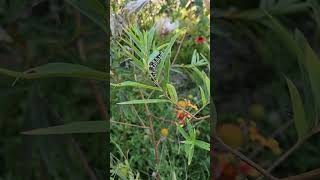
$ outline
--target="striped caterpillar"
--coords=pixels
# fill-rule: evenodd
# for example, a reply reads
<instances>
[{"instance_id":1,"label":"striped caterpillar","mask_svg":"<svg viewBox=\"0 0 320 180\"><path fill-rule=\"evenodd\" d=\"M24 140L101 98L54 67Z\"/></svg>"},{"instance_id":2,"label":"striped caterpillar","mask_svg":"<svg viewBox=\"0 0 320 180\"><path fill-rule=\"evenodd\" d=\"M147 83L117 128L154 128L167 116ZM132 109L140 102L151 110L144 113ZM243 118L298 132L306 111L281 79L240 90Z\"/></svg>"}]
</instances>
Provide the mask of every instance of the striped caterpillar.
<instances>
[{"instance_id":1,"label":"striped caterpillar","mask_svg":"<svg viewBox=\"0 0 320 180\"><path fill-rule=\"evenodd\" d=\"M151 61L149 64L149 69L151 72L150 71L151 76L151 80L155 82L156 81L157 67L161 61L162 56L163 52L160 51L158 55L153 59Z\"/></svg>"}]
</instances>

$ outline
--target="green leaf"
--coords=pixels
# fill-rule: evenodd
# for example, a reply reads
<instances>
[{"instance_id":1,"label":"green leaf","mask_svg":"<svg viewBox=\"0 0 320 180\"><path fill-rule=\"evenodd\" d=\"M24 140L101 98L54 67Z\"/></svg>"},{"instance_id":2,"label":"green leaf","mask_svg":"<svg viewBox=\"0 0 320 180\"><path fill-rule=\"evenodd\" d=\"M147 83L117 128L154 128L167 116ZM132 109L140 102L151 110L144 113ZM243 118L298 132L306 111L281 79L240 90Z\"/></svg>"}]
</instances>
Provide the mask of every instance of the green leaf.
<instances>
[{"instance_id":1,"label":"green leaf","mask_svg":"<svg viewBox=\"0 0 320 180\"><path fill-rule=\"evenodd\" d=\"M182 127L178 124L177 123L177 128L180 133L185 139L189 139L189 136L188 135Z\"/></svg>"},{"instance_id":2,"label":"green leaf","mask_svg":"<svg viewBox=\"0 0 320 180\"><path fill-rule=\"evenodd\" d=\"M149 52L151 50L154 38L155 32L155 26L153 26L148 32L148 37L147 48L147 52Z\"/></svg>"},{"instance_id":3,"label":"green leaf","mask_svg":"<svg viewBox=\"0 0 320 180\"><path fill-rule=\"evenodd\" d=\"M199 87L201 96L201 100L204 107L207 103L209 101L207 99L204 91L201 87L200 85Z\"/></svg>"},{"instance_id":4,"label":"green leaf","mask_svg":"<svg viewBox=\"0 0 320 180\"><path fill-rule=\"evenodd\" d=\"M156 103L166 103L171 102L171 101L164 99L147 99L143 100L133 100L124 102L116 103L122 105L137 104L141 104Z\"/></svg>"},{"instance_id":5,"label":"green leaf","mask_svg":"<svg viewBox=\"0 0 320 180\"><path fill-rule=\"evenodd\" d=\"M286 80L289 90L291 98L293 111L294 117L293 117L296 130L297 130L299 139L300 138L303 138L307 133L309 129L308 126L306 119L306 117L303 104L299 93L297 89L293 83L292 82L292 81L287 78L286 79Z\"/></svg>"},{"instance_id":6,"label":"green leaf","mask_svg":"<svg viewBox=\"0 0 320 180\"><path fill-rule=\"evenodd\" d=\"M210 144L206 142L199 140L195 140L195 142L194 142L196 146L197 146L208 151L210 151Z\"/></svg>"},{"instance_id":7,"label":"green leaf","mask_svg":"<svg viewBox=\"0 0 320 180\"><path fill-rule=\"evenodd\" d=\"M194 151L194 145L190 145L186 147L187 149L186 148L186 152L188 159L188 165L190 165L193 157Z\"/></svg>"},{"instance_id":8,"label":"green leaf","mask_svg":"<svg viewBox=\"0 0 320 180\"><path fill-rule=\"evenodd\" d=\"M163 85L167 85L165 84L169 83L170 77L170 70L171 62L169 58L165 63L164 72L164 73Z\"/></svg>"},{"instance_id":9,"label":"green leaf","mask_svg":"<svg viewBox=\"0 0 320 180\"><path fill-rule=\"evenodd\" d=\"M320 61L318 57L300 31L296 31L296 36L303 52L304 56L301 57L301 61L303 61L309 78L310 82L311 89L314 101L314 105L316 106L316 110L318 115L320 114ZM318 123L317 121L315 124Z\"/></svg>"},{"instance_id":10,"label":"green leaf","mask_svg":"<svg viewBox=\"0 0 320 180\"><path fill-rule=\"evenodd\" d=\"M174 103L177 103L178 102L178 98L176 90L174 86L170 84L168 84L166 85L168 93L171 99Z\"/></svg>"},{"instance_id":11,"label":"green leaf","mask_svg":"<svg viewBox=\"0 0 320 180\"><path fill-rule=\"evenodd\" d=\"M209 78L203 70L202 72L202 76L206 90L206 96L208 100L210 97L210 79Z\"/></svg>"},{"instance_id":12,"label":"green leaf","mask_svg":"<svg viewBox=\"0 0 320 180\"><path fill-rule=\"evenodd\" d=\"M134 87L148 89L160 91L162 91L162 89L158 87L151 86L136 82L130 81L124 81L126 82L118 83L119 84L110 83L111 86L116 87L129 87L127 86Z\"/></svg>"},{"instance_id":13,"label":"green leaf","mask_svg":"<svg viewBox=\"0 0 320 180\"><path fill-rule=\"evenodd\" d=\"M189 134L190 139L195 140L196 138L196 132L192 125L191 124L189 120L187 120L187 127Z\"/></svg>"},{"instance_id":14,"label":"green leaf","mask_svg":"<svg viewBox=\"0 0 320 180\"><path fill-rule=\"evenodd\" d=\"M56 126L51 126L53 127L34 129L34 130L22 132L22 134L29 135L41 135L60 134L66 134L85 133L107 133L107 122L105 121L87 121L83 122L75 122L68 124Z\"/></svg>"},{"instance_id":15,"label":"green leaf","mask_svg":"<svg viewBox=\"0 0 320 180\"><path fill-rule=\"evenodd\" d=\"M137 48L133 43L131 43L127 40L123 38L120 39L127 44L139 57L141 59L141 61L144 57L143 53L139 50ZM121 45L121 44L119 45L123 47L121 48L126 48ZM130 53L129 50L128 52Z\"/></svg>"},{"instance_id":16,"label":"green leaf","mask_svg":"<svg viewBox=\"0 0 320 180\"><path fill-rule=\"evenodd\" d=\"M196 64L197 62L197 55L196 57L197 52L195 49L192 56L191 64Z\"/></svg>"},{"instance_id":17,"label":"green leaf","mask_svg":"<svg viewBox=\"0 0 320 180\"><path fill-rule=\"evenodd\" d=\"M0 68L0 74L2 74L18 78L31 79L43 78L52 77L69 77L82 78L99 80L103 80L108 81L109 79L108 77L108 73L95 70L88 67L76 64L62 63L51 63L33 68L30 69L24 72L18 72Z\"/></svg>"},{"instance_id":18,"label":"green leaf","mask_svg":"<svg viewBox=\"0 0 320 180\"><path fill-rule=\"evenodd\" d=\"M108 32L107 27L106 18L106 12L107 10L105 6L98 0L66 0L66 2L67 2L89 18L102 28L103 31L107 33Z\"/></svg>"},{"instance_id":19,"label":"green leaf","mask_svg":"<svg viewBox=\"0 0 320 180\"><path fill-rule=\"evenodd\" d=\"M169 58L169 54L171 54L171 51L172 47L174 44L179 34L177 34L173 37L172 37L167 47L166 48L162 57L162 61L160 62L158 66L157 79L159 78L160 74L161 73L164 66L164 62Z\"/></svg>"}]
</instances>

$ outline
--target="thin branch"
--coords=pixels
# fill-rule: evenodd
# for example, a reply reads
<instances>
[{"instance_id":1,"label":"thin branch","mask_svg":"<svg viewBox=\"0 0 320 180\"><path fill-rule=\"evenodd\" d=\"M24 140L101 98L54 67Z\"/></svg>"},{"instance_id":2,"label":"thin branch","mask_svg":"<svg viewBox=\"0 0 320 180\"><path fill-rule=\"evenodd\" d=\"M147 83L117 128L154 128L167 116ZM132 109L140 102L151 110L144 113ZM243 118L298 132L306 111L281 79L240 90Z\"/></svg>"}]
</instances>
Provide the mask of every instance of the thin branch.
<instances>
[{"instance_id":1,"label":"thin branch","mask_svg":"<svg viewBox=\"0 0 320 180\"><path fill-rule=\"evenodd\" d=\"M224 148L231 153L240 159L245 162L252 167L258 171L263 175L269 179L272 180L277 180L279 179L273 176L268 172L260 166L246 157L246 156L241 153L240 152L233 149L223 142L219 137L215 136L213 138Z\"/></svg>"},{"instance_id":2,"label":"thin branch","mask_svg":"<svg viewBox=\"0 0 320 180\"><path fill-rule=\"evenodd\" d=\"M154 146L155 158L156 165L159 166L160 164L158 153L158 146L155 138L155 134L154 129L152 117L147 103L144 104L147 118L149 122L150 130L152 142ZM142 99L144 100L145 98L143 93L141 89L139 91ZM161 173L157 172L157 177L156 175L157 180L159 180L161 179L160 174ZM137 77L135 73L134 76L135 81L137 81ZM134 66L134 70L135 72L135 68Z\"/></svg>"},{"instance_id":3,"label":"thin branch","mask_svg":"<svg viewBox=\"0 0 320 180\"><path fill-rule=\"evenodd\" d=\"M300 140L298 141L285 153L277 160L269 167L267 171L270 172L275 169L278 165L288 158L288 156L292 154L296 149L300 147L300 146L304 141L305 140Z\"/></svg>"},{"instance_id":4,"label":"thin branch","mask_svg":"<svg viewBox=\"0 0 320 180\"><path fill-rule=\"evenodd\" d=\"M307 180L316 179L320 179L320 168L316 169L302 174L297 175L284 178L280 179L283 180Z\"/></svg>"},{"instance_id":5,"label":"thin branch","mask_svg":"<svg viewBox=\"0 0 320 180\"><path fill-rule=\"evenodd\" d=\"M174 64L180 51L182 45L184 41L185 37L187 33L188 32L185 32L181 41L178 48L177 53L176 53L174 58L171 64L172 66Z\"/></svg>"},{"instance_id":6,"label":"thin branch","mask_svg":"<svg viewBox=\"0 0 320 180\"><path fill-rule=\"evenodd\" d=\"M151 114L152 117L160 120L164 122L169 123L175 125L175 121L173 120L169 120L159 117L152 115Z\"/></svg>"},{"instance_id":7,"label":"thin branch","mask_svg":"<svg viewBox=\"0 0 320 180\"><path fill-rule=\"evenodd\" d=\"M273 138L274 138L281 134L285 131L292 125L293 121L292 119L290 120L286 123L278 128L278 129L274 131L270 137ZM255 151L252 152L248 157L251 159L255 158L255 156L256 156L265 148L262 146L260 146L256 148Z\"/></svg>"}]
</instances>

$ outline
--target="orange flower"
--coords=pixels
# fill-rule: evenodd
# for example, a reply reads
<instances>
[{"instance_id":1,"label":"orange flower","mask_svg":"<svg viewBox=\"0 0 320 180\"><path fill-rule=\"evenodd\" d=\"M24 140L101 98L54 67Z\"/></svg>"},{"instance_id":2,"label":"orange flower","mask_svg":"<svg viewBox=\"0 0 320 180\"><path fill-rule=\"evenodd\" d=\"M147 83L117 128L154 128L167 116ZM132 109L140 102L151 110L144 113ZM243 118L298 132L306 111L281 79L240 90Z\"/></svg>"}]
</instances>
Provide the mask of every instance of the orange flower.
<instances>
[{"instance_id":1,"label":"orange flower","mask_svg":"<svg viewBox=\"0 0 320 180\"><path fill-rule=\"evenodd\" d=\"M177 105L183 108L187 107L187 102L185 101L178 101Z\"/></svg>"},{"instance_id":2,"label":"orange flower","mask_svg":"<svg viewBox=\"0 0 320 180\"><path fill-rule=\"evenodd\" d=\"M198 110L198 107L194 104L192 104L190 100L186 100L186 99L183 101L179 101L178 100L177 105L183 108L190 107L196 110Z\"/></svg>"},{"instance_id":3,"label":"orange flower","mask_svg":"<svg viewBox=\"0 0 320 180\"><path fill-rule=\"evenodd\" d=\"M280 148L278 143L275 139L269 138L266 142L265 146L271 149L274 154L278 155L282 153L282 149Z\"/></svg>"},{"instance_id":4,"label":"orange flower","mask_svg":"<svg viewBox=\"0 0 320 180\"><path fill-rule=\"evenodd\" d=\"M278 142L275 139L269 138L268 139L262 136L257 129L254 124L250 124L252 125L248 128L249 134L249 136L251 140L256 142L262 145L263 146L268 147L274 154L278 155L282 153L281 147L280 149Z\"/></svg>"},{"instance_id":5,"label":"orange flower","mask_svg":"<svg viewBox=\"0 0 320 180\"><path fill-rule=\"evenodd\" d=\"M184 111L182 110L177 110L177 112L176 117L181 120L182 119L184 119L185 115Z\"/></svg>"},{"instance_id":6,"label":"orange flower","mask_svg":"<svg viewBox=\"0 0 320 180\"><path fill-rule=\"evenodd\" d=\"M199 36L195 38L195 43L198 44L203 44L206 40L203 36Z\"/></svg>"}]
</instances>

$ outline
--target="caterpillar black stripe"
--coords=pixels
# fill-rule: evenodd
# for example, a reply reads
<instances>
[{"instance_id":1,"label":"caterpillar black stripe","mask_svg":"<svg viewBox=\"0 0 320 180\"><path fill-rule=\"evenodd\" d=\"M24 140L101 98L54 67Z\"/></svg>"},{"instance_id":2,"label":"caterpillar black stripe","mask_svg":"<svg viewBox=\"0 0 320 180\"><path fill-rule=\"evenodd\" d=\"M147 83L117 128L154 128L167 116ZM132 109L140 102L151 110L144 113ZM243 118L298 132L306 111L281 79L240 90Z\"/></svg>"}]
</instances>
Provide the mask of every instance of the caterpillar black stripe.
<instances>
[{"instance_id":1,"label":"caterpillar black stripe","mask_svg":"<svg viewBox=\"0 0 320 180\"><path fill-rule=\"evenodd\" d=\"M160 53L153 59L151 61L149 64L149 69L151 72L150 71L151 76L151 80L154 81L156 81L157 67L158 65L161 61L162 56L162 52L158 52Z\"/></svg>"}]
</instances>

